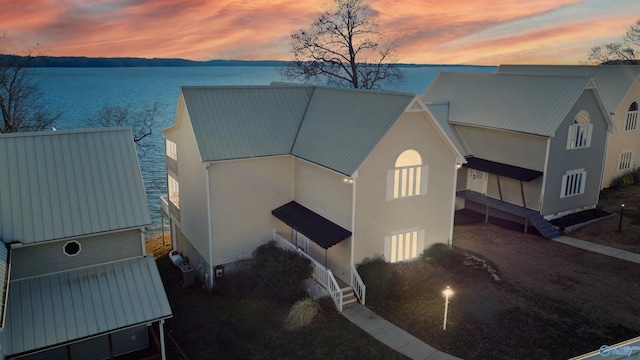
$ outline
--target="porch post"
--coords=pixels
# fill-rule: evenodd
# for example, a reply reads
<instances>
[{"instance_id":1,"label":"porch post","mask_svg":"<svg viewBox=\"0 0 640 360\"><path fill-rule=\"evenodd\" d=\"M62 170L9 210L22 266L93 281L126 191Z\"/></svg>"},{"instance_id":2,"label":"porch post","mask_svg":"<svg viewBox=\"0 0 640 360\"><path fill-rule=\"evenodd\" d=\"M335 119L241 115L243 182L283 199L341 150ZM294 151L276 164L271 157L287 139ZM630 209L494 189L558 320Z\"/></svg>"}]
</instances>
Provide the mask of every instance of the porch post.
<instances>
[{"instance_id":1,"label":"porch post","mask_svg":"<svg viewBox=\"0 0 640 360\"><path fill-rule=\"evenodd\" d=\"M527 208L526 204L524 191L523 188L523 183L521 179L520 181L520 185L521 193L523 204L523 205L525 208L525 209Z\"/></svg>"},{"instance_id":2,"label":"porch post","mask_svg":"<svg viewBox=\"0 0 640 360\"><path fill-rule=\"evenodd\" d=\"M161 346L161 356L162 360L166 360L165 344L164 331L164 319L161 319L159 323L160 342Z\"/></svg>"}]
</instances>

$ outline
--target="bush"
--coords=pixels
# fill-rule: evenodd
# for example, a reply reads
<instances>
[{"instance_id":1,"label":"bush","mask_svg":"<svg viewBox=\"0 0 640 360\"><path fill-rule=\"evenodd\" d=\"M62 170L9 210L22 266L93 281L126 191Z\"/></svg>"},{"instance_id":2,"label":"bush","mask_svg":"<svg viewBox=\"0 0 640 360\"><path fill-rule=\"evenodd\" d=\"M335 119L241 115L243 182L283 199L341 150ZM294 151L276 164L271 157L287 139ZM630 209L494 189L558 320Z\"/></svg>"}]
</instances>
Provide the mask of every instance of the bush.
<instances>
[{"instance_id":1,"label":"bush","mask_svg":"<svg viewBox=\"0 0 640 360\"><path fill-rule=\"evenodd\" d=\"M304 291L302 288L302 282L311 277L313 270L312 265L310 260L295 252L277 247L274 241L270 242L257 248L253 253L254 257L250 266L250 270L252 285L255 291L277 301L282 301L287 302L294 301L304 296Z\"/></svg>"},{"instance_id":2,"label":"bush","mask_svg":"<svg viewBox=\"0 0 640 360\"><path fill-rule=\"evenodd\" d=\"M302 328L310 324L316 316L320 313L321 309L319 301L311 298L307 298L300 300L293 304L284 324L285 328L289 330L293 330Z\"/></svg>"},{"instance_id":3,"label":"bush","mask_svg":"<svg viewBox=\"0 0 640 360\"><path fill-rule=\"evenodd\" d=\"M399 274L393 265L385 261L383 257L379 256L371 259L365 259L362 263L357 266L357 270L366 286L366 297L367 305L373 306L377 304L383 305L391 301L397 287Z\"/></svg>"},{"instance_id":4,"label":"bush","mask_svg":"<svg viewBox=\"0 0 640 360\"><path fill-rule=\"evenodd\" d=\"M442 266L446 268L450 266L452 255L452 251L450 247L446 244L442 243L435 243L425 250L421 256L424 259L430 259L434 264Z\"/></svg>"},{"instance_id":5,"label":"bush","mask_svg":"<svg viewBox=\"0 0 640 360\"><path fill-rule=\"evenodd\" d=\"M627 171L622 175L618 177L613 180L611 186L615 188L618 187L626 187L636 185L640 185L640 167L636 168L637 169Z\"/></svg>"}]
</instances>

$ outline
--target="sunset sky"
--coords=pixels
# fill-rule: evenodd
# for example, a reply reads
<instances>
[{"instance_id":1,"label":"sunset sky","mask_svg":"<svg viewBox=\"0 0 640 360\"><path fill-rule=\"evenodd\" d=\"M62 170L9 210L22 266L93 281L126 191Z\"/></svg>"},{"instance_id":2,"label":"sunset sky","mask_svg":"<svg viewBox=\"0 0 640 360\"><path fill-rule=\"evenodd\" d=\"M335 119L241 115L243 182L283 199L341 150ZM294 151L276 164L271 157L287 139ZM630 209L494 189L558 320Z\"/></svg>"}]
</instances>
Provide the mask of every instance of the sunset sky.
<instances>
[{"instance_id":1,"label":"sunset sky","mask_svg":"<svg viewBox=\"0 0 640 360\"><path fill-rule=\"evenodd\" d=\"M195 60L228 59L261 60L290 60L290 35L298 29L306 28L321 11L332 3L326 0L0 0L0 35L6 34L0 42L0 53L19 53L38 44L42 46L46 55L59 56L182 58ZM400 38L402 43L396 54L400 63L496 65L510 63L549 64L577 64L586 60L590 48L601 43L620 41L629 26L640 18L640 0L467 0L463 1L427 0L368 0L368 4L376 11L376 20L387 37Z\"/></svg>"}]
</instances>

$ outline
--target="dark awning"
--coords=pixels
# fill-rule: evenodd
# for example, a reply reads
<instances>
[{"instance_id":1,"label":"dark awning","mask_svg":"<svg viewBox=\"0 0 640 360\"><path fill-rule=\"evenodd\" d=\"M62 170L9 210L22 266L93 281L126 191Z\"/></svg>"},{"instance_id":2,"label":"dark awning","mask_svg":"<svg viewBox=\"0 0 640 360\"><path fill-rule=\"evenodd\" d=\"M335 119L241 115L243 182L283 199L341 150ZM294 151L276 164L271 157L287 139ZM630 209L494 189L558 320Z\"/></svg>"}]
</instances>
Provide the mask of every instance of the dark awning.
<instances>
[{"instance_id":1,"label":"dark awning","mask_svg":"<svg viewBox=\"0 0 640 360\"><path fill-rule=\"evenodd\" d=\"M462 166L465 167L490 173L527 182L531 181L543 175L543 173L539 171L524 168L474 157L466 158L467 163Z\"/></svg>"},{"instance_id":2,"label":"dark awning","mask_svg":"<svg viewBox=\"0 0 640 360\"><path fill-rule=\"evenodd\" d=\"M272 211L273 215L323 248L327 249L352 235L351 231L347 230L307 208L294 201L292 201Z\"/></svg>"}]
</instances>

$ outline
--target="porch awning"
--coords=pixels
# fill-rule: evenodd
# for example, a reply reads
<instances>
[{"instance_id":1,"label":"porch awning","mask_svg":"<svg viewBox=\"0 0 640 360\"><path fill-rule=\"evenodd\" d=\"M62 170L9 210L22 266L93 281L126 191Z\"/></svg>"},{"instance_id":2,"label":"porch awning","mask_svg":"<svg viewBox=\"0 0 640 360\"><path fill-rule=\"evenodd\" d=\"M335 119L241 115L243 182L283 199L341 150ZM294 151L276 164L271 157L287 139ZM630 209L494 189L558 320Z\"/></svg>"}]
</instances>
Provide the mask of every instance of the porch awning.
<instances>
[{"instance_id":1,"label":"porch awning","mask_svg":"<svg viewBox=\"0 0 640 360\"><path fill-rule=\"evenodd\" d=\"M171 317L172 313L154 258L150 256L145 256L53 274L13 281L10 284L4 336L4 350L6 355L25 354L34 351L62 345L70 342L117 331L126 328L150 323Z\"/></svg>"},{"instance_id":2,"label":"porch awning","mask_svg":"<svg viewBox=\"0 0 640 360\"><path fill-rule=\"evenodd\" d=\"M272 214L277 218L292 228L301 233L324 249L327 249L349 237L353 234L350 231L338 225L318 214L294 201L292 201L284 205L273 210Z\"/></svg>"},{"instance_id":3,"label":"porch awning","mask_svg":"<svg viewBox=\"0 0 640 360\"><path fill-rule=\"evenodd\" d=\"M524 168L474 157L469 157L466 164L462 165L465 167L490 173L527 182L531 181L543 175L543 173L539 171Z\"/></svg>"}]
</instances>

